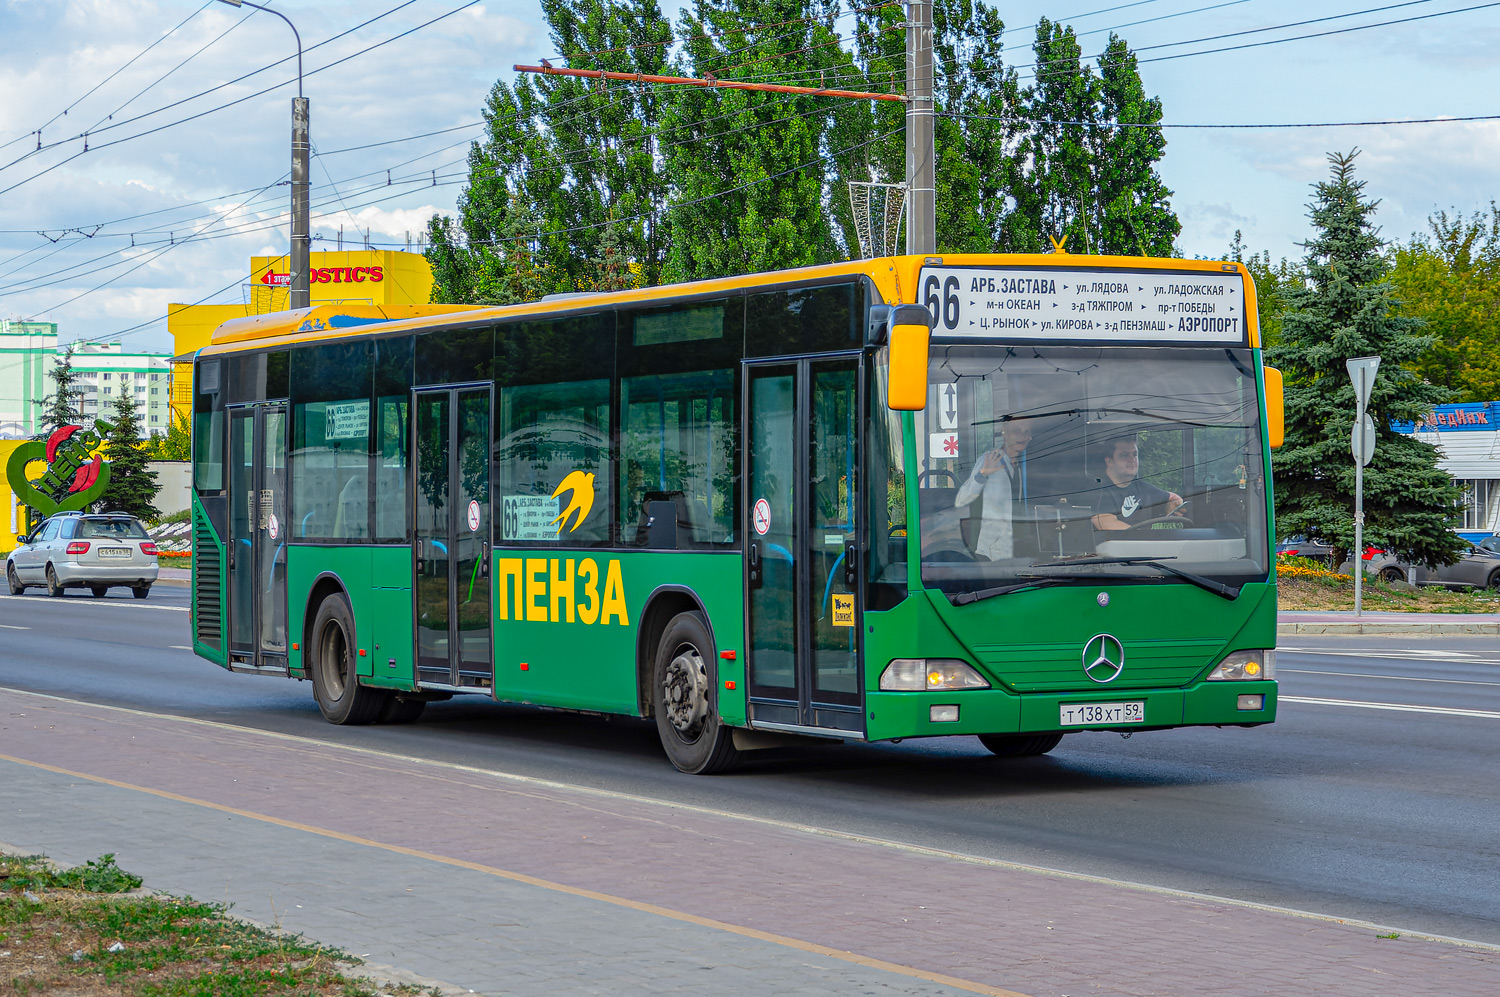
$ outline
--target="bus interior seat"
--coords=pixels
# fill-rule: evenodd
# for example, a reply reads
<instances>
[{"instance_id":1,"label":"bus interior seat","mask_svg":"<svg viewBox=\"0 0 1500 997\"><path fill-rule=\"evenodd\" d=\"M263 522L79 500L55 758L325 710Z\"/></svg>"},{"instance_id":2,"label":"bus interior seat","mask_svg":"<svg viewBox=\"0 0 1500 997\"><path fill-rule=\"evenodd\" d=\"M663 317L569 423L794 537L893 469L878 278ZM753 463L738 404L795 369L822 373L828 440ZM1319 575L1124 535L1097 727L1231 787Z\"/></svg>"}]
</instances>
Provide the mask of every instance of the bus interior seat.
<instances>
[{"instance_id":1,"label":"bus interior seat","mask_svg":"<svg viewBox=\"0 0 1500 997\"><path fill-rule=\"evenodd\" d=\"M357 473L348 478L340 490L333 518L333 536L339 538L365 538L368 534L368 487L366 475Z\"/></svg>"},{"instance_id":2,"label":"bus interior seat","mask_svg":"<svg viewBox=\"0 0 1500 997\"><path fill-rule=\"evenodd\" d=\"M648 491L643 494L641 505L641 516L636 535L636 543L647 548L661 550L692 549L694 534L693 522L689 513L687 498L682 491Z\"/></svg>"}]
</instances>

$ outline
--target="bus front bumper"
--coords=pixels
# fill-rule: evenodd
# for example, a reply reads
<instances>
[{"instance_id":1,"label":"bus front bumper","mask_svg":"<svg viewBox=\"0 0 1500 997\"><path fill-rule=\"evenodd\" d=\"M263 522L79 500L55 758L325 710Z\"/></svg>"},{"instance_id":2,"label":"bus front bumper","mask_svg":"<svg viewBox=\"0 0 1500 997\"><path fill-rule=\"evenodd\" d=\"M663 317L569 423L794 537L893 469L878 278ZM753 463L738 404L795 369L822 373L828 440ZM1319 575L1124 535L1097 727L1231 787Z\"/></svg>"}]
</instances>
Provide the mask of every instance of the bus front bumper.
<instances>
[{"instance_id":1,"label":"bus front bumper","mask_svg":"<svg viewBox=\"0 0 1500 997\"><path fill-rule=\"evenodd\" d=\"M866 697L867 738L872 741L913 737L1095 730L1127 731L1192 726L1259 725L1275 721L1278 684L1274 681L1203 681L1186 688L1089 690L1079 692L1017 695L1001 690L950 692L867 692Z\"/></svg>"}]
</instances>

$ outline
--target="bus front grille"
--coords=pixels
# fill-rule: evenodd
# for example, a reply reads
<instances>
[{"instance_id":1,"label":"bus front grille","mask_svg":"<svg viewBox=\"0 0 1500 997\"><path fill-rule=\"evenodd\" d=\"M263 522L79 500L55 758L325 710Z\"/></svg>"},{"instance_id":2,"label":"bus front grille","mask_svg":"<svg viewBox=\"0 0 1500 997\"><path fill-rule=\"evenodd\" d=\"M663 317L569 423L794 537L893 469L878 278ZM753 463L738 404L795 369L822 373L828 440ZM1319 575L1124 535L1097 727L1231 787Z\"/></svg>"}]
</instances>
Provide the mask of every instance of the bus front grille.
<instances>
[{"instance_id":1,"label":"bus front grille","mask_svg":"<svg viewBox=\"0 0 1500 997\"><path fill-rule=\"evenodd\" d=\"M222 632L221 617L221 560L218 543L201 509L195 507L193 511L193 568L195 641L216 649L221 649Z\"/></svg>"}]
</instances>

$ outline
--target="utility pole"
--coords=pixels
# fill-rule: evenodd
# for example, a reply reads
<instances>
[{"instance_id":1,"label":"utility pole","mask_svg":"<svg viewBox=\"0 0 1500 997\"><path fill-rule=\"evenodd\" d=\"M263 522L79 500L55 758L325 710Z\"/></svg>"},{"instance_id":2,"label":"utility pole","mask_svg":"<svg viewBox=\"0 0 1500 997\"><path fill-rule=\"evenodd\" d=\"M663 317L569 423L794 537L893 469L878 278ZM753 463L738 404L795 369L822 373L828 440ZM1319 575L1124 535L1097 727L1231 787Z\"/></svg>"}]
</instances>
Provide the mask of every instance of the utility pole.
<instances>
[{"instance_id":1,"label":"utility pole","mask_svg":"<svg viewBox=\"0 0 1500 997\"><path fill-rule=\"evenodd\" d=\"M292 125L291 218L290 264L291 276L289 304L291 309L310 308L310 279L309 122L309 100L300 94L293 101Z\"/></svg>"},{"instance_id":2,"label":"utility pole","mask_svg":"<svg viewBox=\"0 0 1500 997\"><path fill-rule=\"evenodd\" d=\"M1363 561L1363 532L1364 520L1363 497L1363 470L1371 461L1375 444L1374 425L1366 412L1370 391L1381 361L1379 355L1348 359L1345 365L1354 385L1356 397L1356 414L1351 436L1351 451L1356 464L1355 513L1354 519L1355 547L1352 558L1354 568L1355 596L1355 616L1362 615Z\"/></svg>"},{"instance_id":3,"label":"utility pole","mask_svg":"<svg viewBox=\"0 0 1500 997\"><path fill-rule=\"evenodd\" d=\"M302 48L299 33L290 19L280 12L249 0L220 0L234 7L246 6L275 15L283 20L293 32L297 47L298 96L293 99L292 110L291 183L291 220L289 266L290 271L289 308L296 309L310 307L310 216L309 183L310 174L309 103L302 90Z\"/></svg>"},{"instance_id":4,"label":"utility pole","mask_svg":"<svg viewBox=\"0 0 1500 997\"><path fill-rule=\"evenodd\" d=\"M906 252L913 255L929 255L936 252L935 218L935 120L933 54L933 0L912 0L908 3L906 63L907 85L907 109L906 114L908 207Z\"/></svg>"}]
</instances>

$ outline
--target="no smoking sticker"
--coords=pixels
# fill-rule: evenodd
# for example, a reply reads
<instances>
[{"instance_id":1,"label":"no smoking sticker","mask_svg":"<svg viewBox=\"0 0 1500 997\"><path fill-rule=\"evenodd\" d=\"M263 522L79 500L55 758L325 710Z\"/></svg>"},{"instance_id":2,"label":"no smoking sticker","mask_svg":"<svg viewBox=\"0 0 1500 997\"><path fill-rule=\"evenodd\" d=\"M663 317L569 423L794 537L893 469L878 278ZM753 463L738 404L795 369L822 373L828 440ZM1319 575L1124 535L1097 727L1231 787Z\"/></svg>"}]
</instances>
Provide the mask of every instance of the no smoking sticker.
<instances>
[{"instance_id":1,"label":"no smoking sticker","mask_svg":"<svg viewBox=\"0 0 1500 997\"><path fill-rule=\"evenodd\" d=\"M267 529L271 540L277 539L279 531L279 522L276 515L273 513L268 516L267 525Z\"/></svg>"},{"instance_id":2,"label":"no smoking sticker","mask_svg":"<svg viewBox=\"0 0 1500 997\"><path fill-rule=\"evenodd\" d=\"M467 510L467 520L469 528L471 532L477 532L480 526L481 518L480 506L476 500L471 500L468 505Z\"/></svg>"},{"instance_id":3,"label":"no smoking sticker","mask_svg":"<svg viewBox=\"0 0 1500 997\"><path fill-rule=\"evenodd\" d=\"M771 523L771 511L768 499L760 498L754 503L753 512L753 525L757 534L763 536L768 533Z\"/></svg>"}]
</instances>

